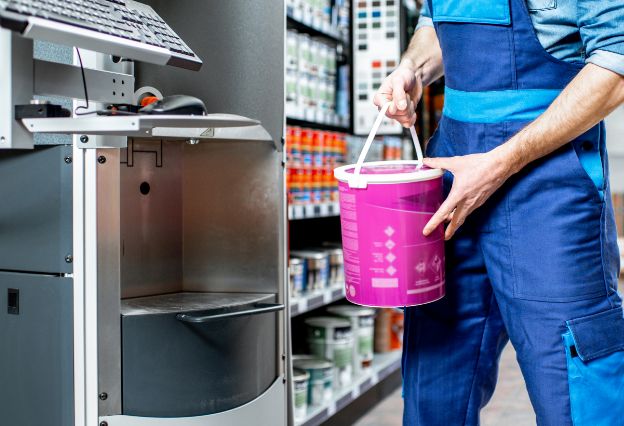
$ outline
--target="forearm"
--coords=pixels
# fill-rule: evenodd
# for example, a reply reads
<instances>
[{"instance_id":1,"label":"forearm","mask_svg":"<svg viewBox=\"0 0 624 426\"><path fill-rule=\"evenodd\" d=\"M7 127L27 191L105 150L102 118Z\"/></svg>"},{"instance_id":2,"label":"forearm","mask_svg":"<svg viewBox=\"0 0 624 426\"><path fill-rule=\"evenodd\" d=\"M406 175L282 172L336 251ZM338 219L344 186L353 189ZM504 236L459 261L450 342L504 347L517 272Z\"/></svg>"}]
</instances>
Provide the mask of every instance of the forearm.
<instances>
[{"instance_id":1,"label":"forearm","mask_svg":"<svg viewBox=\"0 0 624 426\"><path fill-rule=\"evenodd\" d=\"M441 77L444 73L442 61L442 54L437 36L433 27L424 27L417 30L411 40L408 47L401 60L401 65L406 66L413 70L422 80L423 85L426 86Z\"/></svg>"},{"instance_id":2,"label":"forearm","mask_svg":"<svg viewBox=\"0 0 624 426\"><path fill-rule=\"evenodd\" d=\"M516 173L531 162L552 152L588 130L600 121L618 106L624 102L624 76L589 63L562 92L543 114L504 144L495 149L493 153L499 155L510 175Z\"/></svg>"}]
</instances>

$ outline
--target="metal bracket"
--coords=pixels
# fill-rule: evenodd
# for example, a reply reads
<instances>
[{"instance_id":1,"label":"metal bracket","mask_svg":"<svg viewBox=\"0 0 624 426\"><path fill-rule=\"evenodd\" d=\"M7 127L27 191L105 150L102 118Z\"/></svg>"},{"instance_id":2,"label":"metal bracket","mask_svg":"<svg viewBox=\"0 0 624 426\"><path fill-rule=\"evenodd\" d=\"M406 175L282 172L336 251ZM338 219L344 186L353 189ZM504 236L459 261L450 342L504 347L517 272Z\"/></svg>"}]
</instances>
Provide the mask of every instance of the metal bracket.
<instances>
[{"instance_id":1,"label":"metal bracket","mask_svg":"<svg viewBox=\"0 0 624 426\"><path fill-rule=\"evenodd\" d=\"M34 59L34 93L38 95L59 96L80 99L84 99L84 91L81 70L79 66ZM122 73L85 68L85 78L88 88L89 100L94 102L111 103L133 103L135 76Z\"/></svg>"}]
</instances>

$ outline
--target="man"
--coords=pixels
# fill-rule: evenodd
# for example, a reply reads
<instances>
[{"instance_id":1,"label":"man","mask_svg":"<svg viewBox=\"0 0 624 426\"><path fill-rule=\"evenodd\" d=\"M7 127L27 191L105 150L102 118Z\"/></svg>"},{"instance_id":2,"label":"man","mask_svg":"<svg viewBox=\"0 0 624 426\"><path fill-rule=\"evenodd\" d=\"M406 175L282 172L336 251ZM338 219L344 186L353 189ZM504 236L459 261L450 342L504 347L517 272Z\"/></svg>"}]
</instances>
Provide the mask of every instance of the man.
<instances>
[{"instance_id":1,"label":"man","mask_svg":"<svg viewBox=\"0 0 624 426\"><path fill-rule=\"evenodd\" d=\"M422 231L427 235L440 224L446 221L446 298L430 305L406 309L403 366L405 411L403 424L429 426L479 425L479 410L488 402L495 388L499 355L509 339L514 346L539 425L624 425L624 319L617 287L619 259L608 178L608 168L602 119L624 101L624 1L606 0L429 0L418 28L398 68L383 83L375 98L377 107L391 99L388 115L408 127L415 122L414 105L418 102L424 86L445 75L445 111L438 128L427 147L427 166L445 169L445 187L449 196Z\"/></svg>"}]
</instances>

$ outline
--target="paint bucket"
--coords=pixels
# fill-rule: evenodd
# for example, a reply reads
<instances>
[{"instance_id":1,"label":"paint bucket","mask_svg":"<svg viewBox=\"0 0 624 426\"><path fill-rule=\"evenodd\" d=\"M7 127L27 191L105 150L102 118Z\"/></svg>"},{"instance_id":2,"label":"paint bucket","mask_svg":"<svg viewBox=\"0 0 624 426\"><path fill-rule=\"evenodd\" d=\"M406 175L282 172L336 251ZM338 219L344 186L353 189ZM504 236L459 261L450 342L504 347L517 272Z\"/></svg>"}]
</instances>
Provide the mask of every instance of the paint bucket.
<instances>
[{"instance_id":1,"label":"paint bucket","mask_svg":"<svg viewBox=\"0 0 624 426\"><path fill-rule=\"evenodd\" d=\"M334 387L339 389L351 384L352 376L353 340L352 329L350 321L340 318L326 316L328 317L316 317L308 318L305 322L308 328L307 339L310 351L314 355L328 359L333 363L334 371Z\"/></svg>"},{"instance_id":2,"label":"paint bucket","mask_svg":"<svg viewBox=\"0 0 624 426\"><path fill-rule=\"evenodd\" d=\"M307 267L306 262L299 258L290 258L290 272L289 270L290 283L291 297L300 297L304 292L306 288L305 278L307 277L306 271Z\"/></svg>"},{"instance_id":3,"label":"paint bucket","mask_svg":"<svg viewBox=\"0 0 624 426\"><path fill-rule=\"evenodd\" d=\"M354 375L358 375L369 368L372 364L374 353L374 323L376 313L374 309L361 307L350 305L339 305L330 307L326 310L331 314L346 318L351 322L354 339L354 346L353 367Z\"/></svg>"},{"instance_id":4,"label":"paint bucket","mask_svg":"<svg viewBox=\"0 0 624 426\"><path fill-rule=\"evenodd\" d=\"M303 250L299 251L291 251L291 257L300 258L306 262L307 277L306 278L306 290L309 292L320 290L328 287L329 279L329 256L324 250Z\"/></svg>"},{"instance_id":5,"label":"paint bucket","mask_svg":"<svg viewBox=\"0 0 624 426\"><path fill-rule=\"evenodd\" d=\"M341 222L347 299L355 304L378 307L399 307L419 305L436 301L445 295L444 256L444 227L441 223L428 238L422 235L422 231L425 225L441 205L443 198L442 170L428 168L422 164L422 154L414 128L410 129L418 157L418 161L388 161L364 163L365 158L389 104L385 104L380 112L356 164L336 168L334 174L339 181Z\"/></svg>"},{"instance_id":6,"label":"paint bucket","mask_svg":"<svg viewBox=\"0 0 624 426\"><path fill-rule=\"evenodd\" d=\"M298 422L305 420L307 414L308 396L310 373L305 370L297 368L293 368L293 386L294 390L293 401L294 407L293 411L294 415L294 420Z\"/></svg>"},{"instance_id":7,"label":"paint bucket","mask_svg":"<svg viewBox=\"0 0 624 426\"><path fill-rule=\"evenodd\" d=\"M326 250L329 256L330 272L330 278L329 276L330 285L343 285L344 281L344 260L343 251L341 246L332 248L333 244L327 243L328 248Z\"/></svg>"},{"instance_id":8,"label":"paint bucket","mask_svg":"<svg viewBox=\"0 0 624 426\"><path fill-rule=\"evenodd\" d=\"M309 374L307 397L307 403L311 406L318 406L326 404L332 400L333 394L333 364L328 360L311 355L294 355L292 359L294 367L305 371Z\"/></svg>"}]
</instances>

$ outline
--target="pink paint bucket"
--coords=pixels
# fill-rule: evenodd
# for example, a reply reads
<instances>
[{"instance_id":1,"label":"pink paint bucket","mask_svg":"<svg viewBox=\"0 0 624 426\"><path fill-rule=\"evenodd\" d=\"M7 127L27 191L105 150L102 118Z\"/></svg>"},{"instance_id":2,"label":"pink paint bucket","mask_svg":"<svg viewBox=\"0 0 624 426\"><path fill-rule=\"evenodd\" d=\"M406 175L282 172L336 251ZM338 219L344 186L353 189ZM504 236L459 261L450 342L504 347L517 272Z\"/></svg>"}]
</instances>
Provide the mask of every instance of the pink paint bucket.
<instances>
[{"instance_id":1,"label":"pink paint bucket","mask_svg":"<svg viewBox=\"0 0 624 426\"><path fill-rule=\"evenodd\" d=\"M363 163L387 107L387 103L382 109L361 154L357 164L337 168L334 172L339 182L339 189L346 292L349 301L359 305L378 307L399 307L425 304L441 299L445 293L444 244L444 228L441 224L429 237L423 236L422 229L443 202L442 170L429 168L422 165L422 154L414 129L410 129L419 161L391 161Z\"/></svg>"}]
</instances>

